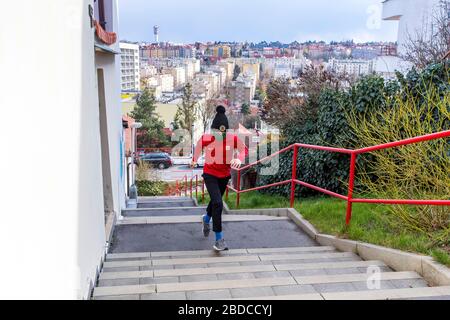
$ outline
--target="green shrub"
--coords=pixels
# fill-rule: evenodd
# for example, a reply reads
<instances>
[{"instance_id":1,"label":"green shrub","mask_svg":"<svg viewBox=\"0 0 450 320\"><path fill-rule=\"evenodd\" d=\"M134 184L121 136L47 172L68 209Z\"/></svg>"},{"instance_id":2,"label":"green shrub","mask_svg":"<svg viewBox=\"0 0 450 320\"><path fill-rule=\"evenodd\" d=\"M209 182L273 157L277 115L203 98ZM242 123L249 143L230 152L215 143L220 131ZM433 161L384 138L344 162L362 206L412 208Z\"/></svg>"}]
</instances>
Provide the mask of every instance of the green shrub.
<instances>
[{"instance_id":1,"label":"green shrub","mask_svg":"<svg viewBox=\"0 0 450 320\"><path fill-rule=\"evenodd\" d=\"M322 90L319 97L319 109L316 116L310 118L301 124L294 123L282 129L282 139L279 148L283 148L295 143L311 144L343 148L354 148L355 142L346 116L347 110L354 109L360 112L385 108L384 92L386 88L383 79L377 76L370 76L363 78L348 90L329 88ZM297 174L298 179L338 193L346 193L349 170L349 155L337 153L300 148L299 152ZM280 154L280 169L276 176L262 176L259 180L262 185L290 179L292 167L292 152ZM262 192L286 195L290 193L290 186L280 186ZM306 196L314 195L318 193L308 188L297 187L297 196Z\"/></svg>"},{"instance_id":2,"label":"green shrub","mask_svg":"<svg viewBox=\"0 0 450 320\"><path fill-rule=\"evenodd\" d=\"M398 80L386 82L379 76L371 75L362 78L349 88L345 89L338 87L324 87L320 93L317 113L311 112L309 117L304 121L299 122L291 121L281 128L280 149L295 143L301 143L353 149L361 146L361 136L357 134L354 127L350 126L347 114L351 113L362 119L366 119L380 112L386 112L399 107L399 102L407 100L412 94L418 105L424 105L433 110L432 116L435 124L445 122L441 125L433 125L433 132L446 127L449 123L444 114L432 105L423 93L430 85L434 87L438 95L443 98L450 92L449 69L447 63L441 63L424 68L420 73L414 70L410 71L405 77L398 75ZM301 148L299 151L297 177L301 180L338 193L346 193L349 170L349 155L321 151L309 150ZM264 185L290 179L292 171L292 151L280 155L279 164L279 170L274 176L258 176L258 185ZM359 156L357 162L358 170L365 170L374 159L372 154ZM271 194L288 195L290 191L290 185L271 188L262 192ZM315 191L301 187L297 187L297 196L308 196L318 194ZM420 134L420 130L402 130L403 138L412 137ZM385 123L378 123L382 128L390 128L388 123L385 119ZM376 173L369 175L371 181L377 181ZM306 104L317 105L317 101L307 101ZM360 180L356 180L356 186L362 189ZM272 153L268 145L268 154Z\"/></svg>"},{"instance_id":3,"label":"green shrub","mask_svg":"<svg viewBox=\"0 0 450 320\"><path fill-rule=\"evenodd\" d=\"M448 199L450 192L450 159L449 154L450 138L436 140L373 152L372 157L363 168L359 166L357 178L364 190L381 198L394 199ZM360 143L359 147L366 147L442 131L450 129L450 91L442 95L436 85L429 81L428 87L420 87L425 91L405 92L391 100L387 100L392 107L384 110L378 110L362 116L354 112L349 113L348 117L352 130ZM397 223L402 227L421 232L444 244L449 244L450 220L450 206L423 206L411 207L399 205L389 207L389 211L397 219Z\"/></svg>"},{"instance_id":4,"label":"green shrub","mask_svg":"<svg viewBox=\"0 0 450 320\"><path fill-rule=\"evenodd\" d=\"M164 195L164 194L167 189L168 185L166 182L161 181L157 181L139 180L141 181L136 181L136 185L138 189L138 195L141 196L155 196Z\"/></svg>"}]
</instances>

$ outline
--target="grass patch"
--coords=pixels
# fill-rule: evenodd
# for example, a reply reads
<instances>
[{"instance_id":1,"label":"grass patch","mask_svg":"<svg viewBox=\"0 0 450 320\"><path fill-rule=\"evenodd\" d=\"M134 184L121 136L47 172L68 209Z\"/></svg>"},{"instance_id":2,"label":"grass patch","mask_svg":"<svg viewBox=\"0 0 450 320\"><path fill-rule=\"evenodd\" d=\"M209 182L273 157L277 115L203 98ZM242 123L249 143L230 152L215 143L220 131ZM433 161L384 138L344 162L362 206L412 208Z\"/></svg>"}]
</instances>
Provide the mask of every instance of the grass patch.
<instances>
[{"instance_id":1,"label":"grass patch","mask_svg":"<svg viewBox=\"0 0 450 320\"><path fill-rule=\"evenodd\" d=\"M357 203L353 204L353 211L351 223L348 228L345 224L346 202L338 199L327 197L319 197L315 198L296 199L295 208L322 233L334 235L342 238L366 242L410 252L419 253L432 256L437 261L450 267L450 251L436 246L429 237L422 233L412 231L401 227L395 217L387 210L389 206L374 204L363 204ZM289 207L289 200L285 197L262 194L258 192L252 192L241 195L240 209L273 208L284 208ZM227 203L230 209L235 209L236 194L230 192ZM210 200L205 194L205 204ZM198 202L201 203L201 195Z\"/></svg>"}]
</instances>

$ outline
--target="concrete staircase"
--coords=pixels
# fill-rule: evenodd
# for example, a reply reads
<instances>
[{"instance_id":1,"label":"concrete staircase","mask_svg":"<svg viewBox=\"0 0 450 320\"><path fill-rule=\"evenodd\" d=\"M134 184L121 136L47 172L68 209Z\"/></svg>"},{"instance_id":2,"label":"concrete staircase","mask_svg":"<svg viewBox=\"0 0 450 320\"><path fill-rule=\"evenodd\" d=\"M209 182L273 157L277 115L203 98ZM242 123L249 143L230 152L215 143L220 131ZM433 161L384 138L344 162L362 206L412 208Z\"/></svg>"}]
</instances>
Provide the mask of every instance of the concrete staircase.
<instances>
[{"instance_id":1,"label":"concrete staircase","mask_svg":"<svg viewBox=\"0 0 450 320\"><path fill-rule=\"evenodd\" d=\"M210 249L184 250L177 250L176 244L171 244L168 251L135 252L128 250L126 245L118 243L107 256L93 294L93 299L100 300L122 299L145 300L187 300L236 299L277 300L394 299L443 299L450 298L450 287L429 287L419 274L412 272L395 272L380 261L364 261L353 253L337 251L334 247L320 246L313 241L306 240L299 229L284 232L286 237L275 230L275 234L266 233L263 237L277 238L272 242L289 245L280 247L250 248L243 247L246 239L254 244L251 234L242 235L243 241L227 252L217 253ZM117 232L123 236L115 240L121 242L127 239L123 234L130 233L149 232L151 238L147 248L167 247L166 239L171 236L167 232L159 235L157 230L163 230L168 227L176 233L191 224L195 225L196 230L200 233L200 215L205 208L194 208L190 199L157 198L144 200L138 210L125 212L126 218L119 223ZM291 227L287 217L243 216L224 216L225 232L248 222L261 237L258 228L279 224L287 228ZM194 240L191 246L200 248L212 244L211 239L204 239L189 232L183 235L186 242ZM179 210L167 207L169 203L179 209L190 208L199 212L189 215L174 215ZM288 238L298 234L297 246ZM377 275L371 274L373 270L378 270L378 286L376 286ZM148 210L154 215L145 215Z\"/></svg>"}]
</instances>

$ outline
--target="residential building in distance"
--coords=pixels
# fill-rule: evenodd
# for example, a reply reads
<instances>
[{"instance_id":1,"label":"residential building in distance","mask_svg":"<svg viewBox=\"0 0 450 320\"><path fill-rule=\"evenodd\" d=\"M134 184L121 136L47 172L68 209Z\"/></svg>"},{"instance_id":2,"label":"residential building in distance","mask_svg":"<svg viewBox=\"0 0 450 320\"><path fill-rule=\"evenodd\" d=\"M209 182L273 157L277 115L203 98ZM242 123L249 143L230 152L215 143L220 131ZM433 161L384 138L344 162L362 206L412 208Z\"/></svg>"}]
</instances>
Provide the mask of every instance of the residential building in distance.
<instances>
[{"instance_id":1,"label":"residential building in distance","mask_svg":"<svg viewBox=\"0 0 450 320\"><path fill-rule=\"evenodd\" d=\"M226 59L231 57L231 47L227 45L216 45L218 46L213 46L210 50L211 54L213 57L222 58Z\"/></svg>"},{"instance_id":2,"label":"residential building in distance","mask_svg":"<svg viewBox=\"0 0 450 320\"><path fill-rule=\"evenodd\" d=\"M146 60L145 63L152 66L156 68L157 71L161 71L173 68L181 67L185 69L184 74L185 72L185 83L193 79L196 73L200 72L201 67L200 64L200 60L196 59L188 58L152 58Z\"/></svg>"},{"instance_id":3,"label":"residential building in distance","mask_svg":"<svg viewBox=\"0 0 450 320\"><path fill-rule=\"evenodd\" d=\"M168 92L173 92L174 90L174 78L172 74L160 74L156 76L158 83L159 86L161 86L161 90L163 93Z\"/></svg>"},{"instance_id":4,"label":"residential building in distance","mask_svg":"<svg viewBox=\"0 0 450 320\"><path fill-rule=\"evenodd\" d=\"M309 61L302 56L301 58L296 58L284 57L280 58L266 59L262 60L262 71L264 77L279 78L283 77L288 78L294 78L298 77L299 72L303 70L305 66L309 65L311 61Z\"/></svg>"},{"instance_id":5,"label":"residential building in distance","mask_svg":"<svg viewBox=\"0 0 450 320\"><path fill-rule=\"evenodd\" d=\"M389 55L383 56L380 56L373 60L373 71L377 74L381 76L387 81L396 79L396 71L401 72L399 73L405 74L411 69L412 65L410 62L405 61L400 58L396 56Z\"/></svg>"},{"instance_id":6,"label":"residential building in distance","mask_svg":"<svg viewBox=\"0 0 450 320\"><path fill-rule=\"evenodd\" d=\"M158 59L169 58L196 58L196 50L194 46L188 45L175 45L166 43L161 45L159 44L155 44L145 45L141 46L140 51L140 55L142 60L160 58Z\"/></svg>"},{"instance_id":7,"label":"residential building in distance","mask_svg":"<svg viewBox=\"0 0 450 320\"><path fill-rule=\"evenodd\" d=\"M248 76L250 75L254 75L256 79L260 79L260 63L258 62L244 62L242 65L241 69L241 73L244 75Z\"/></svg>"},{"instance_id":8,"label":"residential building in distance","mask_svg":"<svg viewBox=\"0 0 450 320\"><path fill-rule=\"evenodd\" d=\"M139 50L139 46L140 45L126 42L120 42L121 60L121 85L122 91L134 91L136 92L140 90L140 69Z\"/></svg>"},{"instance_id":9,"label":"residential building in distance","mask_svg":"<svg viewBox=\"0 0 450 320\"><path fill-rule=\"evenodd\" d=\"M231 82L230 84L225 87L225 91L228 98L231 104L235 106L239 106L245 103L250 104L254 97L256 92L256 82L257 84L256 76L253 74L244 75L242 73L236 80Z\"/></svg>"},{"instance_id":10,"label":"residential building in distance","mask_svg":"<svg viewBox=\"0 0 450 320\"><path fill-rule=\"evenodd\" d=\"M219 78L219 85L218 83L219 89L220 89L224 87L227 81L227 71L222 67L218 65L215 65L207 67L204 70L207 72L212 72L217 74Z\"/></svg>"},{"instance_id":11,"label":"residential building in distance","mask_svg":"<svg viewBox=\"0 0 450 320\"><path fill-rule=\"evenodd\" d=\"M152 77L156 75L158 73L156 67L152 65L148 65L148 63L141 64L140 74L142 80L143 77L144 78Z\"/></svg>"},{"instance_id":12,"label":"residential building in distance","mask_svg":"<svg viewBox=\"0 0 450 320\"><path fill-rule=\"evenodd\" d=\"M220 79L218 74L214 72L210 71L208 71L203 73L199 73L196 75L196 79L204 80L205 81L209 82L211 88L210 95L212 95L216 94L220 92Z\"/></svg>"},{"instance_id":13,"label":"residential building in distance","mask_svg":"<svg viewBox=\"0 0 450 320\"><path fill-rule=\"evenodd\" d=\"M178 89L182 88L185 84L187 79L186 74L186 70L185 66L181 66L179 67L167 67L163 68L162 73L169 74L173 75L174 83L174 89Z\"/></svg>"},{"instance_id":14,"label":"residential building in distance","mask_svg":"<svg viewBox=\"0 0 450 320\"><path fill-rule=\"evenodd\" d=\"M225 69L226 73L226 84L228 84L232 81L234 74L235 62L231 60L222 60L218 62L218 66L219 66Z\"/></svg>"},{"instance_id":15,"label":"residential building in distance","mask_svg":"<svg viewBox=\"0 0 450 320\"><path fill-rule=\"evenodd\" d=\"M212 96L212 90L210 82L204 79L200 78L196 78L191 81L192 86L192 93L197 97L202 97L206 99L210 99Z\"/></svg>"},{"instance_id":16,"label":"residential building in distance","mask_svg":"<svg viewBox=\"0 0 450 320\"><path fill-rule=\"evenodd\" d=\"M331 70L337 73L350 75L358 77L370 74L374 72L374 60L359 60L347 59L343 60L331 59L327 65L329 70Z\"/></svg>"}]
</instances>

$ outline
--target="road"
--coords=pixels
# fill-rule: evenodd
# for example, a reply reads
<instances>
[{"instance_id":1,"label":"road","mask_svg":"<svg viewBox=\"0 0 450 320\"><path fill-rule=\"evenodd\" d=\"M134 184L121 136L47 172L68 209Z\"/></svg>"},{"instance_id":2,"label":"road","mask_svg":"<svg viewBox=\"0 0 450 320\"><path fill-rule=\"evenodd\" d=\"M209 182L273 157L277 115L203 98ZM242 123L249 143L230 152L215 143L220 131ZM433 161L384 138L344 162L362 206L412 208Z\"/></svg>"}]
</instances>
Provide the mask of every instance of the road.
<instances>
[{"instance_id":1,"label":"road","mask_svg":"<svg viewBox=\"0 0 450 320\"><path fill-rule=\"evenodd\" d=\"M192 176L198 175L200 180L201 179L201 175L203 172L203 168L193 169L192 169L187 165L176 165L166 169L162 170L158 170L158 173L161 180L166 181L174 181L183 179L186 174L189 180Z\"/></svg>"}]
</instances>

